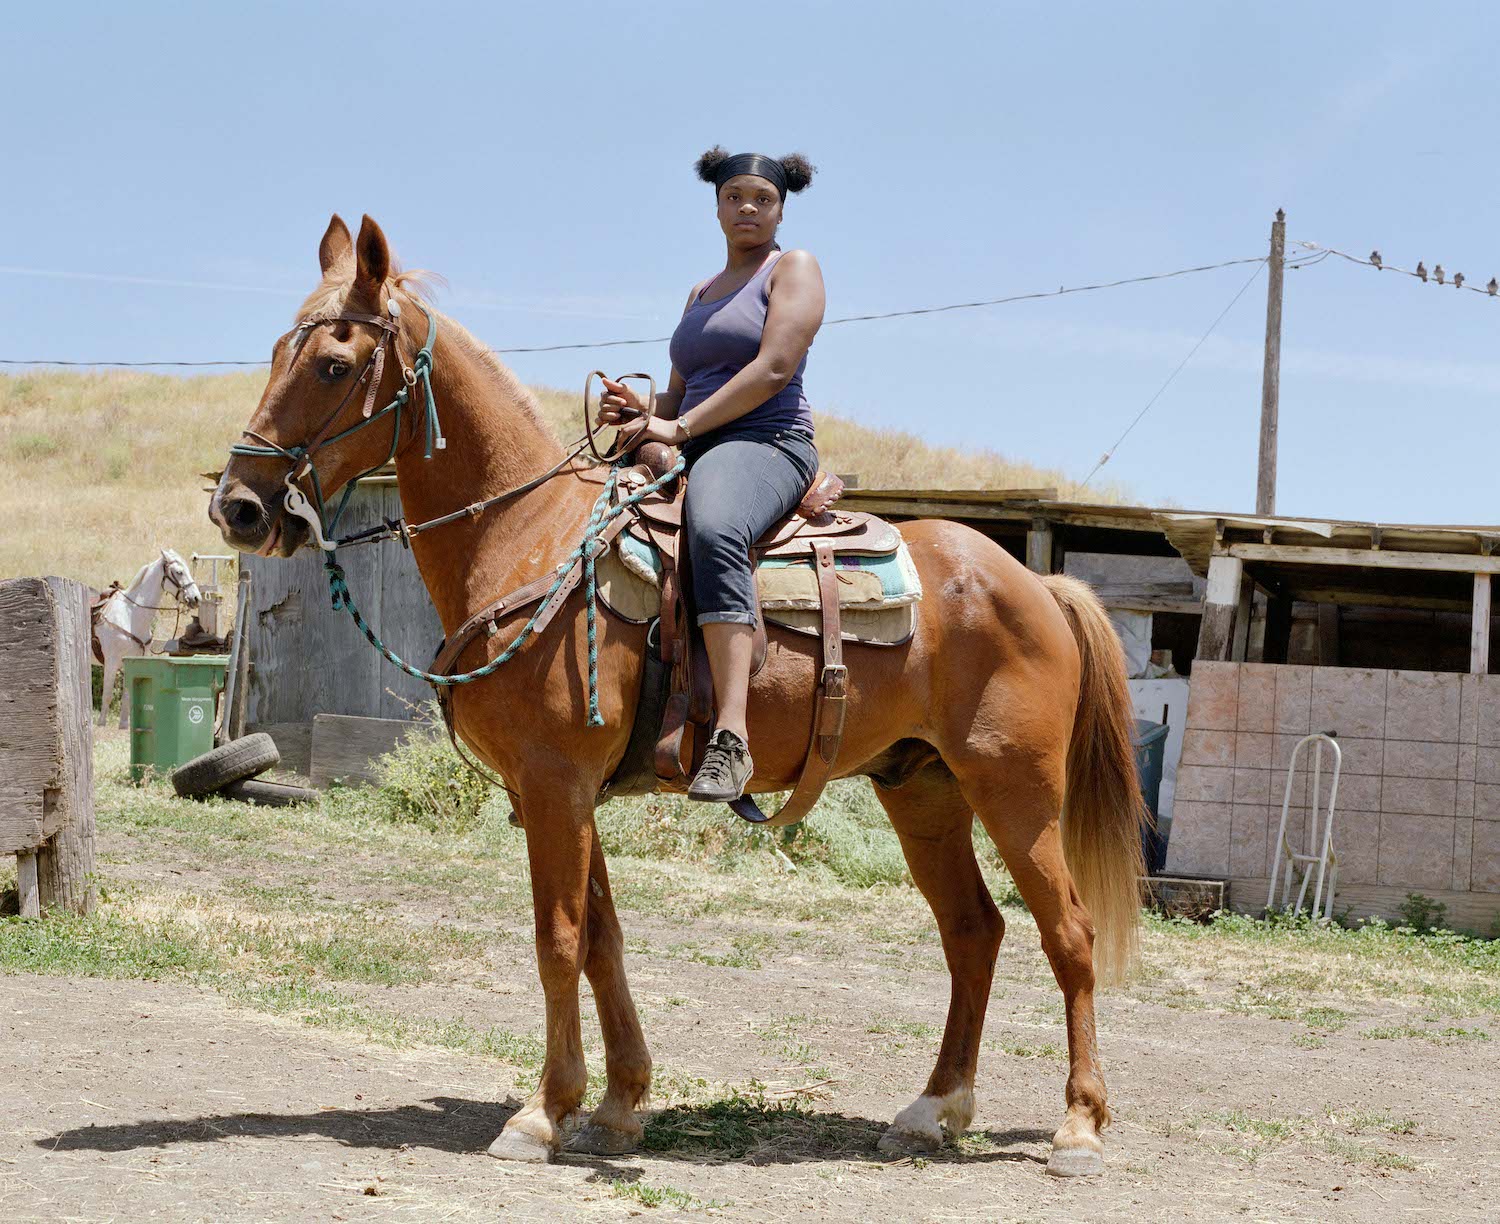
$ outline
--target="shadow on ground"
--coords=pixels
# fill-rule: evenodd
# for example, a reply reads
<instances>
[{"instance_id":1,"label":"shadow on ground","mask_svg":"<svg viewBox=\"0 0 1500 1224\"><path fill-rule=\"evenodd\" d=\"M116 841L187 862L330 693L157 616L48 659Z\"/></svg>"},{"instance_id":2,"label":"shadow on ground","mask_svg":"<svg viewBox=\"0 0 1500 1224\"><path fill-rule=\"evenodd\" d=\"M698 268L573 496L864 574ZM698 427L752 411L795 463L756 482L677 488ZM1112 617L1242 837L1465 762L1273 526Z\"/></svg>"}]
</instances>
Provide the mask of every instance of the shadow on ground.
<instances>
[{"instance_id":1,"label":"shadow on ground","mask_svg":"<svg viewBox=\"0 0 1500 1224\"><path fill-rule=\"evenodd\" d=\"M245 1112L72 1128L34 1142L48 1151L120 1151L248 1137L274 1139L321 1136L348 1146L379 1148L422 1147L455 1154L484 1152L519 1105L440 1096L401 1107L363 1110L332 1108L304 1114ZM672 1108L648 1120L640 1154L687 1161L740 1161L755 1165L850 1159L880 1159L876 1145L886 1125L868 1118L736 1101ZM970 1131L957 1146L952 1144L924 1159L950 1163L1012 1161L1044 1164L1051 1133L1036 1129ZM564 1155L565 1160L611 1168L610 1162ZM1044 1144L1043 1155L1017 1147Z\"/></svg>"}]
</instances>

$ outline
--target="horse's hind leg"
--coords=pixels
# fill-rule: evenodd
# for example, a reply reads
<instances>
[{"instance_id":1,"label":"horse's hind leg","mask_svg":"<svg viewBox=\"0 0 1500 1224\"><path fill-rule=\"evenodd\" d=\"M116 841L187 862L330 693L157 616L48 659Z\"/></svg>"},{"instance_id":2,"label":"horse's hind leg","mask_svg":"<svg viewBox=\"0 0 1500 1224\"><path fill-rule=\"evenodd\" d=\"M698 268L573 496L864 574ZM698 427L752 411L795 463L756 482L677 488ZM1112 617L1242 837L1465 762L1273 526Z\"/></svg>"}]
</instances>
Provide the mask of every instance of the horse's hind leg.
<instances>
[{"instance_id":1,"label":"horse's hind leg","mask_svg":"<svg viewBox=\"0 0 1500 1224\"><path fill-rule=\"evenodd\" d=\"M1011 768L997 768L993 763L981 774L964 770L965 793L975 797L977 814L994 842L1037 925L1041 943L1064 995L1070 1066L1065 1092L1067 1115L1055 1136L1048 1171L1061 1177L1103 1173L1103 1146L1098 1134L1110 1121L1103 1078L1098 1063L1094 1007L1093 923L1078 894L1064 856L1060 826L1063 767L1039 768L1034 757L1016 758Z\"/></svg>"},{"instance_id":2,"label":"horse's hind leg","mask_svg":"<svg viewBox=\"0 0 1500 1224\"><path fill-rule=\"evenodd\" d=\"M618 1155L635 1149L644 1130L635 1109L649 1090L652 1064L626 977L623 959L623 937L613 903L605 860L596 828L593 837L589 878L587 945L584 970L592 986L604 1042L607 1083L605 1095L585 1126L568 1143L568 1150L596 1155Z\"/></svg>"},{"instance_id":3,"label":"horse's hind leg","mask_svg":"<svg viewBox=\"0 0 1500 1224\"><path fill-rule=\"evenodd\" d=\"M881 1152L903 1155L934 1151L943 1144L945 1130L954 1138L968 1128L974 1112L974 1082L980 1039L997 955L1005 924L987 889L974 856L972 838L973 812L943 762L935 760L896 788L875 787L897 833L915 883L930 905L938 924L951 980L950 1006L938 1058L922 1096L899 1112L879 1142Z\"/></svg>"}]
</instances>

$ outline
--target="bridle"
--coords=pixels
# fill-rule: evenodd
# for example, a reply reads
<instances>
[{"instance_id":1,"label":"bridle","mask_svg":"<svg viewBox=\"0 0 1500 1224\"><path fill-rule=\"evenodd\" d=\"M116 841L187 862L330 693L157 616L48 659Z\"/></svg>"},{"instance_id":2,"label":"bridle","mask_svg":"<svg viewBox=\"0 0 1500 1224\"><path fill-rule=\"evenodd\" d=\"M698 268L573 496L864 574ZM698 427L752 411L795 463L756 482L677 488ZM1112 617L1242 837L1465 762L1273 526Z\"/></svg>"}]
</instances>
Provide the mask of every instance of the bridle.
<instances>
[{"instance_id":1,"label":"bridle","mask_svg":"<svg viewBox=\"0 0 1500 1224\"><path fill-rule=\"evenodd\" d=\"M294 359L312 328L341 321L371 325L380 329L380 338L360 374L308 442L287 446L249 429L241 435L260 445L232 444L230 455L284 458L292 465L284 480L282 512L304 520L317 547L330 555L343 545L372 543L395 538L408 548L413 535L474 516L541 486L571 466L586 450L592 452L594 465L616 464L648 424L655 410L655 380L646 374L627 374L619 381L644 380L649 382L647 409L636 428L620 432L613 445L601 452L588 416L588 397L594 379L604 377L602 370L590 372L584 387L585 435L566 450L564 457L550 468L518 486L423 523L409 524L399 517L343 538L335 538L336 527L358 484L393 462L401 443L403 413L417 384L422 384L425 432L424 458L431 459L434 451L446 449L431 381L437 332L437 314L418 305L428 319L427 339L410 366L401 365L403 383L390 403L376 411L373 406L383 374L388 345L399 363L397 344L401 314L400 302L392 295L387 306L389 317L346 311L324 318L302 321L281 339L295 338ZM349 479L330 519L314 457L317 452L388 416L394 418L391 445L385 459ZM360 421L335 433L333 429L358 388L368 382ZM304 475L310 476L314 502L309 502L299 483Z\"/></svg>"},{"instance_id":2,"label":"bridle","mask_svg":"<svg viewBox=\"0 0 1500 1224\"><path fill-rule=\"evenodd\" d=\"M241 434L259 445L236 443L230 447L230 454L254 457L282 457L292 465L284 480L283 512L305 521L319 549L330 552L337 546L332 535L358 483L393 461L402 439L402 414L419 382L424 392L425 458L431 458L435 449L445 449L431 379L437 331L437 314L424 310L428 321L427 339L408 366L401 362L402 385L390 402L376 412L373 404L383 377L388 348L401 363L397 342L402 306L392 295L387 306L389 317L346 311L328 317L300 322L288 335L295 340L293 360L313 328L339 322L369 324L381 330L379 338L360 374L308 442L286 446L247 428ZM319 451L390 415L393 422L391 446L385 458L348 481L330 519L315 459ZM335 426L358 388L367 384L361 417L353 426L335 432ZM299 484L304 475L310 477L314 502L310 503Z\"/></svg>"}]
</instances>

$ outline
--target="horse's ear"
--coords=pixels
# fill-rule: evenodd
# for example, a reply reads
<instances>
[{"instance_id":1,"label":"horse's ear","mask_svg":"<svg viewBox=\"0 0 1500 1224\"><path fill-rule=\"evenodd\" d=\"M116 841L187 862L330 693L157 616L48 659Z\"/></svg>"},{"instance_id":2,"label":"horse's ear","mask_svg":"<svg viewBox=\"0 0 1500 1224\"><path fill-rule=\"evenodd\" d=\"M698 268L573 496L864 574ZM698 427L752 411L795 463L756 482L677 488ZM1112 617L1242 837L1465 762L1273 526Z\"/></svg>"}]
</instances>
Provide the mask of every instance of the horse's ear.
<instances>
[{"instance_id":1,"label":"horse's ear","mask_svg":"<svg viewBox=\"0 0 1500 1224\"><path fill-rule=\"evenodd\" d=\"M367 213L363 218L356 245L357 262L355 281L355 288L371 302L377 300L381 288L389 275L390 267L390 254L386 237L377 223Z\"/></svg>"},{"instance_id":2,"label":"horse's ear","mask_svg":"<svg viewBox=\"0 0 1500 1224\"><path fill-rule=\"evenodd\" d=\"M335 269L351 260L353 252L353 243L348 227L340 216L335 213L331 217L328 227L320 243L319 252L321 271L326 276Z\"/></svg>"}]
</instances>

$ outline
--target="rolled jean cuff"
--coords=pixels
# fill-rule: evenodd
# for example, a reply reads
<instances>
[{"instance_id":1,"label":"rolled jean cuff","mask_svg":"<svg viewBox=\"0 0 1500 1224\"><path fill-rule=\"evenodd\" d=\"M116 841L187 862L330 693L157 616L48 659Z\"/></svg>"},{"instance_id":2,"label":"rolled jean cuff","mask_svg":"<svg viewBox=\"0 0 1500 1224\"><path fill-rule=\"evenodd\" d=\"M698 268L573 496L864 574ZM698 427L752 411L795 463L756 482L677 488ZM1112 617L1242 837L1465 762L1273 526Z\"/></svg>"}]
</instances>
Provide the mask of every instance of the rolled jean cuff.
<instances>
[{"instance_id":1,"label":"rolled jean cuff","mask_svg":"<svg viewBox=\"0 0 1500 1224\"><path fill-rule=\"evenodd\" d=\"M739 624L754 626L757 620L753 613L727 611L725 612L716 612L702 613L697 616L697 622L699 626L718 623Z\"/></svg>"}]
</instances>

